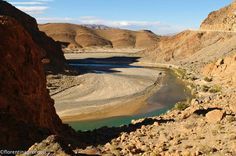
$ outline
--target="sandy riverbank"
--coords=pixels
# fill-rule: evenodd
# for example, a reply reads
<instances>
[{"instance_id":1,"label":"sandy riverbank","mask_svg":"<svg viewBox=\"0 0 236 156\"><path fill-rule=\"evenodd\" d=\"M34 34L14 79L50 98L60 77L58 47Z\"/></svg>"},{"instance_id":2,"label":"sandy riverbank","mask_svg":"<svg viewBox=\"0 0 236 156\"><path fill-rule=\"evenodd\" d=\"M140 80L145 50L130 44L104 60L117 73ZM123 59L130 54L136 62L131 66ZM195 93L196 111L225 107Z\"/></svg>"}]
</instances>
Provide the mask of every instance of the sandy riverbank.
<instances>
[{"instance_id":1,"label":"sandy riverbank","mask_svg":"<svg viewBox=\"0 0 236 156\"><path fill-rule=\"evenodd\" d=\"M61 86L55 91L52 97L55 101L55 105L57 112L60 117L64 122L104 118L116 116L120 116L131 115L138 113L144 106L145 108L147 98L155 91L158 90L160 84L156 83L158 77L162 77L159 73L164 71L159 71L155 69L141 68L111 68L112 72L96 74L97 73L85 73L81 75L75 76L67 76L63 75L56 79L52 77L48 76L49 83L53 84L53 81L56 81L56 85ZM115 55L105 53L103 54L68 54L65 56L69 59L85 59L91 57L96 58L111 57ZM124 54L116 55L114 56L124 56Z\"/></svg>"}]
</instances>

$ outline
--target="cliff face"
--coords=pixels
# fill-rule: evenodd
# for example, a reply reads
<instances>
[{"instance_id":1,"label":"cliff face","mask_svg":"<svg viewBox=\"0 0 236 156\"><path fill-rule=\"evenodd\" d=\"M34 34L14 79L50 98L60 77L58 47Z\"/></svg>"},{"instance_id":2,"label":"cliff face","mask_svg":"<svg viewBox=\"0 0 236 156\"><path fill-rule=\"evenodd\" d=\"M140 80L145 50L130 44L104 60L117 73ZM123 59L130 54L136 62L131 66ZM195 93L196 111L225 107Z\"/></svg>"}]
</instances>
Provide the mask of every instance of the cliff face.
<instances>
[{"instance_id":1,"label":"cliff face","mask_svg":"<svg viewBox=\"0 0 236 156\"><path fill-rule=\"evenodd\" d=\"M203 30L207 30L224 31L236 31L236 1L234 0L234 2L228 6L221 9L217 11L215 11L209 14L208 16L201 25L201 29Z\"/></svg>"},{"instance_id":2,"label":"cliff face","mask_svg":"<svg viewBox=\"0 0 236 156\"><path fill-rule=\"evenodd\" d=\"M49 64L45 65L46 69L46 70L59 71L63 70L65 67L65 59L62 51L59 44L58 44L44 33L40 31L39 31L36 20L30 16L19 10L6 2L2 1L0 1L0 15L4 15L9 16L17 20L25 29L31 36L34 42L39 46L41 51L42 51L42 57L45 58L46 62L50 62Z\"/></svg>"},{"instance_id":3,"label":"cliff face","mask_svg":"<svg viewBox=\"0 0 236 156\"><path fill-rule=\"evenodd\" d=\"M54 102L50 97L46 88L46 83L43 66L41 61L43 55L40 46L36 45L30 34L13 18L6 16L0 16L0 63L1 61L0 70L0 133L2 134L0 140L0 149L22 149L27 147L37 141L52 133L55 134L59 133L62 126L62 122L57 115L53 106Z\"/></svg>"}]
</instances>

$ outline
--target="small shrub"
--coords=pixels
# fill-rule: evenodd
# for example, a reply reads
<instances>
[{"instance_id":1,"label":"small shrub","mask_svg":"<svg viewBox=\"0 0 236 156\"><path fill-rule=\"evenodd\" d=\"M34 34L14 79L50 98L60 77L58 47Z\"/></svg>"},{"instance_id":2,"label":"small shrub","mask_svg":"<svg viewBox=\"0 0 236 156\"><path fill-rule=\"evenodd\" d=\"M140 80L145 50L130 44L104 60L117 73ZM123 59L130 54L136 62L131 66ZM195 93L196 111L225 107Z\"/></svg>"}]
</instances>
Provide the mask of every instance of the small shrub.
<instances>
[{"instance_id":1,"label":"small shrub","mask_svg":"<svg viewBox=\"0 0 236 156\"><path fill-rule=\"evenodd\" d=\"M209 89L209 92L212 93L217 93L221 91L222 89L220 86L216 85L215 85Z\"/></svg>"},{"instance_id":2,"label":"small shrub","mask_svg":"<svg viewBox=\"0 0 236 156\"><path fill-rule=\"evenodd\" d=\"M202 91L204 92L208 92L210 88L209 86L203 85L201 88Z\"/></svg>"},{"instance_id":3,"label":"small shrub","mask_svg":"<svg viewBox=\"0 0 236 156\"><path fill-rule=\"evenodd\" d=\"M176 70L177 75L181 78L184 78L186 75L186 70L184 69L180 69Z\"/></svg>"},{"instance_id":4,"label":"small shrub","mask_svg":"<svg viewBox=\"0 0 236 156\"><path fill-rule=\"evenodd\" d=\"M188 105L187 102L178 102L177 104L176 102L174 109L182 111L183 110L184 110L189 107L189 103Z\"/></svg>"},{"instance_id":5,"label":"small shrub","mask_svg":"<svg viewBox=\"0 0 236 156\"><path fill-rule=\"evenodd\" d=\"M203 79L207 82L212 82L213 79L210 77L206 77Z\"/></svg>"}]
</instances>

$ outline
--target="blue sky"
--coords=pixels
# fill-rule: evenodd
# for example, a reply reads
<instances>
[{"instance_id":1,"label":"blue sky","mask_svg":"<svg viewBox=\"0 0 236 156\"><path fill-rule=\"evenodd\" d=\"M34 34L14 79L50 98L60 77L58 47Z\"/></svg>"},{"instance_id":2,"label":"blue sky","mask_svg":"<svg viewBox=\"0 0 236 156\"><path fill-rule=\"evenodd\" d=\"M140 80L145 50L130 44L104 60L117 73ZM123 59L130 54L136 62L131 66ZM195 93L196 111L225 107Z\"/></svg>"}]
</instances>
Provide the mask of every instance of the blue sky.
<instances>
[{"instance_id":1,"label":"blue sky","mask_svg":"<svg viewBox=\"0 0 236 156\"><path fill-rule=\"evenodd\" d=\"M85 24L102 24L114 27L137 30L144 29L149 29L158 34L169 34L178 32L187 29L197 29L202 21L210 12L230 4L233 0L7 0L18 8L28 13L37 19L38 23L51 23L55 22Z\"/></svg>"}]
</instances>

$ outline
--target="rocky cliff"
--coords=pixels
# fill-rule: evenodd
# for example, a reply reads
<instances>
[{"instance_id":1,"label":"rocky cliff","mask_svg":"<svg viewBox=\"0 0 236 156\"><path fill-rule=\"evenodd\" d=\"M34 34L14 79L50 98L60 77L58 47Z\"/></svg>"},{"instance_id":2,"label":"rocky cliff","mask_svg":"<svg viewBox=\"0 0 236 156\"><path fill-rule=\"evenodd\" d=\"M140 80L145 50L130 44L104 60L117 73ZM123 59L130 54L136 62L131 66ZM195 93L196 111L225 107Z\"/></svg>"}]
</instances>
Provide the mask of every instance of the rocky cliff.
<instances>
[{"instance_id":1,"label":"rocky cliff","mask_svg":"<svg viewBox=\"0 0 236 156\"><path fill-rule=\"evenodd\" d=\"M215 11L209 14L207 18L205 19L201 25L201 29L203 30L207 30L224 31L236 31L236 1L234 0L235 1L228 6L221 9L217 11Z\"/></svg>"},{"instance_id":2,"label":"rocky cliff","mask_svg":"<svg viewBox=\"0 0 236 156\"><path fill-rule=\"evenodd\" d=\"M60 71L64 69L65 67L65 59L63 53L59 44L58 44L44 33L40 31L39 31L37 23L35 19L34 18L19 10L13 6L4 1L0 1L0 15L4 15L12 17L18 21L25 29L30 35L35 43L40 47L40 51L42 51L42 57L44 58L45 62L50 64L45 65L46 69L49 70L56 71Z\"/></svg>"},{"instance_id":3,"label":"rocky cliff","mask_svg":"<svg viewBox=\"0 0 236 156\"><path fill-rule=\"evenodd\" d=\"M1 135L0 142L0 149L23 149L44 138L49 134L59 134L63 126L61 121L55 112L54 103L50 97L47 89L46 88L46 81L42 61L44 54L42 53L41 46L36 44L29 31L16 20L14 18L7 16L0 16L0 63L1 61L0 70L0 131ZM29 20L29 24L31 25L31 20ZM2 13L2 6L0 11Z\"/></svg>"}]
</instances>

